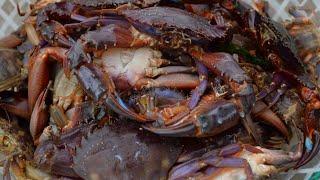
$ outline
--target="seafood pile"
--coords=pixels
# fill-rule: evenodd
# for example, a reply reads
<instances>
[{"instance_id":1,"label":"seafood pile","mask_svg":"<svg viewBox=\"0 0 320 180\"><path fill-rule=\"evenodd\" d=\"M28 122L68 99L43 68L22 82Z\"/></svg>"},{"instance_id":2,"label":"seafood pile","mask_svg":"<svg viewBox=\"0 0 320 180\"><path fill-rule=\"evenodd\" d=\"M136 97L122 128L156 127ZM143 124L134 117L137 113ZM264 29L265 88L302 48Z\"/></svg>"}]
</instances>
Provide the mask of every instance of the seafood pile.
<instances>
[{"instance_id":1,"label":"seafood pile","mask_svg":"<svg viewBox=\"0 0 320 180\"><path fill-rule=\"evenodd\" d=\"M181 0L68 0L59 2L44 0L33 5L31 12L26 15L25 23L19 30L0 41L0 140L1 144L0 161L3 176L18 179L68 178L73 179L240 179L257 179L304 166L317 155L320 147L319 120L320 104L318 71L319 33L309 29L313 25L299 10L292 10L295 21L284 24L274 22L262 10L261 6L252 6L236 0L205 0L201 1ZM306 42L306 38L313 40Z\"/></svg>"}]
</instances>

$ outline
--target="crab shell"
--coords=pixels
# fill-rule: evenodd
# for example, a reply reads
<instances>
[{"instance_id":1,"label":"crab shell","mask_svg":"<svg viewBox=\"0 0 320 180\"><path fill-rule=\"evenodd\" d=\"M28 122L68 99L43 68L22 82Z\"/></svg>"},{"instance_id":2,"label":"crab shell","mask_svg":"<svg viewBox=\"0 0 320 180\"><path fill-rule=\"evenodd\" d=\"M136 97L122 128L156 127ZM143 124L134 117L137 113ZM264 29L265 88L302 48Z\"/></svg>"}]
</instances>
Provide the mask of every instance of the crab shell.
<instances>
[{"instance_id":1,"label":"crab shell","mask_svg":"<svg viewBox=\"0 0 320 180\"><path fill-rule=\"evenodd\" d=\"M107 178L126 179L164 179L167 177L167 173L178 157L181 151L181 147L177 141L172 139L164 139L139 129L137 125L129 122L121 123L117 122L114 124L105 126L101 129L97 130L81 141L81 146L77 148L74 160L73 167L76 173L81 177L85 179L103 179Z\"/></svg>"}]
</instances>

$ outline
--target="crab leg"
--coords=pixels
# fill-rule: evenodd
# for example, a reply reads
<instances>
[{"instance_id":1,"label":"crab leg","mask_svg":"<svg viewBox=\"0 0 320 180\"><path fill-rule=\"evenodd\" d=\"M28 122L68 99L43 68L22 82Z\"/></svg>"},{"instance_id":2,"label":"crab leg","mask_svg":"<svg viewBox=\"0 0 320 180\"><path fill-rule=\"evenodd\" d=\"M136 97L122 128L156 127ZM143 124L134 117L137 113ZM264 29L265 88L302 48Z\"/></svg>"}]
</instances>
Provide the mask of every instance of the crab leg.
<instances>
[{"instance_id":1,"label":"crab leg","mask_svg":"<svg viewBox=\"0 0 320 180\"><path fill-rule=\"evenodd\" d=\"M194 68L193 67L181 66L169 66L160 68L154 67L145 69L146 73L146 76L151 78L154 77L161 75L171 74L178 73L190 73L194 72Z\"/></svg>"},{"instance_id":2,"label":"crab leg","mask_svg":"<svg viewBox=\"0 0 320 180\"><path fill-rule=\"evenodd\" d=\"M190 100L188 105L191 110L194 109L200 100L201 97L204 93L207 87L208 83L208 69L201 63L197 61L196 62L197 69L199 76L200 84L198 85L196 89L193 90Z\"/></svg>"},{"instance_id":3,"label":"crab leg","mask_svg":"<svg viewBox=\"0 0 320 180\"><path fill-rule=\"evenodd\" d=\"M77 71L76 74L81 85L85 92L94 99L94 100L105 104L115 112L132 119L143 122L148 121L145 118L135 113L134 111L130 110L115 90L115 86L111 78L101 71L102 70L92 64L82 65Z\"/></svg>"},{"instance_id":4,"label":"crab leg","mask_svg":"<svg viewBox=\"0 0 320 180\"><path fill-rule=\"evenodd\" d=\"M119 47L124 48L139 47L150 46L157 43L155 39L147 35L139 33L135 28L126 23L122 24L114 24L108 25L98 30L88 32L80 37L80 38L71 48L68 52L67 56L69 64L68 63L68 68L76 68L80 64L84 62L89 62L89 58L87 57L86 53L91 52L98 50L104 50L111 47Z\"/></svg>"},{"instance_id":5,"label":"crab leg","mask_svg":"<svg viewBox=\"0 0 320 180\"><path fill-rule=\"evenodd\" d=\"M47 86L49 82L49 76L50 68L49 63L50 65L49 57L51 57L55 60L64 64L66 63L66 57L65 55L67 51L66 49L57 47L48 47L50 48L45 48L40 50L32 57L31 57L29 66L28 83L28 87L32 87L33 88L28 88L28 98L29 112L32 112L33 109L39 96Z\"/></svg>"},{"instance_id":6,"label":"crab leg","mask_svg":"<svg viewBox=\"0 0 320 180\"><path fill-rule=\"evenodd\" d=\"M201 99L198 106L195 108L187 115L181 119L177 119L177 121L168 123L169 122L164 122L168 126L156 128L149 125L144 126L146 129L153 132L157 134L168 136L213 136L226 130L238 124L239 122L239 114L237 109L235 105L231 102L221 99L216 98L214 95L207 95Z\"/></svg>"},{"instance_id":7,"label":"crab leg","mask_svg":"<svg viewBox=\"0 0 320 180\"><path fill-rule=\"evenodd\" d=\"M42 91L38 97L31 115L30 122L30 133L35 141L37 140L45 127L48 121L48 113L47 108L45 102L48 92L49 88L51 83L48 83L47 87Z\"/></svg>"},{"instance_id":8,"label":"crab leg","mask_svg":"<svg viewBox=\"0 0 320 180\"><path fill-rule=\"evenodd\" d=\"M233 144L224 147L219 150L215 150L205 154L201 157L197 158L191 160L174 167L171 171L169 175L169 179L179 179L184 178L191 177L198 171L207 166L211 166L217 168L210 173L218 173L218 168L244 168L248 179L253 179L253 173L251 168L249 164L246 159L234 157L227 157L239 153L243 148L246 149L246 145L241 146L238 144ZM256 149L253 147L248 148L249 152L253 151L256 153L261 153L260 149Z\"/></svg>"},{"instance_id":9,"label":"crab leg","mask_svg":"<svg viewBox=\"0 0 320 180\"><path fill-rule=\"evenodd\" d=\"M1 101L0 106L2 108L7 111L20 117L25 119L29 119L30 118L30 114L28 110L28 99L20 97L13 97L13 99L5 99Z\"/></svg>"},{"instance_id":10,"label":"crab leg","mask_svg":"<svg viewBox=\"0 0 320 180\"><path fill-rule=\"evenodd\" d=\"M155 79L147 78L145 78L138 80L134 86L135 88L140 89L144 88L161 87L173 88L182 89L192 89L198 86L199 82L199 80L197 76L195 75L179 73L180 74L172 74L162 75Z\"/></svg>"},{"instance_id":11,"label":"crab leg","mask_svg":"<svg viewBox=\"0 0 320 180\"><path fill-rule=\"evenodd\" d=\"M22 43L22 40L20 38L13 34L11 34L7 36L0 39L0 47L3 48L15 48Z\"/></svg>"},{"instance_id":12,"label":"crab leg","mask_svg":"<svg viewBox=\"0 0 320 180\"><path fill-rule=\"evenodd\" d=\"M276 88L275 89L279 88L276 97L273 101L269 106L276 102L277 99L290 87L296 87L298 90L301 98L306 104L305 112L304 117L304 126L305 144L304 142L305 148L304 153L302 159L297 163L296 167L300 167L309 161L312 157L316 155L319 150L320 141L319 134L319 119L316 115L316 112L320 110L320 98L318 93L313 86L305 87L312 83L309 83L308 79L303 79L303 82L297 77L287 72L281 71L277 72L273 75L273 82L271 86ZM266 90L265 96L269 94Z\"/></svg>"},{"instance_id":13,"label":"crab leg","mask_svg":"<svg viewBox=\"0 0 320 180\"><path fill-rule=\"evenodd\" d=\"M289 136L289 132L285 125L282 121L275 113L270 110L264 102L260 101L259 101L255 103L255 105L252 110L252 113L254 117L257 117L261 119L267 123L271 124L272 126L277 128L288 140Z\"/></svg>"}]
</instances>

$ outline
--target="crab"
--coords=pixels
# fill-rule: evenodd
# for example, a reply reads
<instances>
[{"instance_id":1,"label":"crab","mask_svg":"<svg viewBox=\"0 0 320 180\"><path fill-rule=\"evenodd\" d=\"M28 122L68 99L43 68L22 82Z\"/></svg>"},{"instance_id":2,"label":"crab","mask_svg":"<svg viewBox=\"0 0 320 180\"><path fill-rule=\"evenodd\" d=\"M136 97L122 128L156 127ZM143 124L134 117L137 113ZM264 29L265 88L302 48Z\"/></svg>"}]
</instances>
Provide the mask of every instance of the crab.
<instances>
[{"instance_id":1,"label":"crab","mask_svg":"<svg viewBox=\"0 0 320 180\"><path fill-rule=\"evenodd\" d=\"M225 38L227 31L219 26L212 25L203 19L203 18L179 9L166 7L150 7L143 9L116 10L121 16L115 18L114 23L83 34L73 46L68 50L61 48L53 47L40 50L45 56L36 53L33 59L35 63L45 67L49 56L53 57L57 60L63 63L64 68L66 75L70 75L71 69L74 69L80 83L84 90L93 100L101 102L105 104L116 112L132 119L142 122L154 121L131 110L124 102L116 90L112 75L109 71L102 68L91 62L91 58L87 53L102 51L106 49L106 53L111 52L113 47L130 48L135 48L144 47L180 49L195 59L196 68L199 75L199 84L192 92L190 100L188 104L189 112L196 108L207 87L208 81L208 70L215 75L220 77L231 87L234 98L233 104L236 106L240 116L249 132L258 140L259 138L255 133L250 114L255 98L250 78L245 73L230 54L224 53L211 53L205 52L205 48L211 43ZM169 18L159 19L158 16L165 17L166 13L181 17L181 21L178 22ZM31 71L29 82L31 84L38 79L32 77L40 72L35 71ZM46 87L42 86L39 90L32 91L35 97ZM157 133L157 129L148 125L144 127ZM190 21L200 25L198 26L190 26ZM151 86L153 81L149 80L144 83ZM178 132L183 135L179 128L170 133ZM177 83L175 82L172 87L177 87ZM175 74L165 76L171 77ZM116 83L118 86L123 83ZM200 136L197 133L193 136ZM171 29L177 29L172 32ZM177 124L181 123L177 120ZM208 121L213 120L209 118Z\"/></svg>"},{"instance_id":2,"label":"crab","mask_svg":"<svg viewBox=\"0 0 320 180\"><path fill-rule=\"evenodd\" d=\"M283 25L274 21L254 10L248 5L243 2L237 1L228 1L219 3L229 11L240 25L242 33L245 34L255 42L259 52L273 65L273 70L274 72L272 82L269 86L265 87L257 96L257 101L262 100L272 92L276 92L268 106L269 108L276 103L279 99L288 89L293 88L297 89L300 97L306 104L304 115L304 126L305 146L303 156L297 164L297 168L308 162L318 152L320 140L318 130L318 118L316 114L320 107L319 95L315 88L316 87L312 82L310 77L307 73L299 56L293 39Z\"/></svg>"},{"instance_id":3,"label":"crab","mask_svg":"<svg viewBox=\"0 0 320 180\"><path fill-rule=\"evenodd\" d=\"M191 178L200 179L204 178L215 179L254 179L259 177L268 176L281 170L289 168L291 164L299 160L302 155L302 145L298 144L295 152L287 152L280 150L272 150L263 148L258 146L254 146L247 144L232 144L224 147L206 152L201 155L191 153L180 157L180 164L176 165L170 172L168 179L180 179Z\"/></svg>"},{"instance_id":4,"label":"crab","mask_svg":"<svg viewBox=\"0 0 320 180\"><path fill-rule=\"evenodd\" d=\"M319 62L319 55L318 46L320 37L318 28L315 23L312 19L312 17L308 17L305 12L305 11L297 9L290 9L289 11L292 15L294 19L290 21L285 22L285 26L297 45L298 55L306 65L311 75L313 81L316 82L317 87L319 88L319 74L318 70Z\"/></svg>"}]
</instances>

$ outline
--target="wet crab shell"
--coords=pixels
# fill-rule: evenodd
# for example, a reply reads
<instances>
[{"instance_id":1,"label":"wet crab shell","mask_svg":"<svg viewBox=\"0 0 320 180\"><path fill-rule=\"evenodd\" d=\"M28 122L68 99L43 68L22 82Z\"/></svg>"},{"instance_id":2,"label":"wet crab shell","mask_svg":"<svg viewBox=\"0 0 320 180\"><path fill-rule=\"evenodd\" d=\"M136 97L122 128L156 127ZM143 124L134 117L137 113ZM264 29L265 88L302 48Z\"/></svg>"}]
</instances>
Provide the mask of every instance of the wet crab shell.
<instances>
[{"instance_id":1,"label":"wet crab shell","mask_svg":"<svg viewBox=\"0 0 320 180\"><path fill-rule=\"evenodd\" d=\"M126 122L124 123L118 123L104 127L88 135L89 136L81 141L81 146L77 148L73 167L76 173L81 177L85 179L103 179L107 178L126 179L165 179L169 170L176 160L181 151L181 148L175 139L164 139L146 132L139 130L139 126L132 123Z\"/></svg>"}]
</instances>

